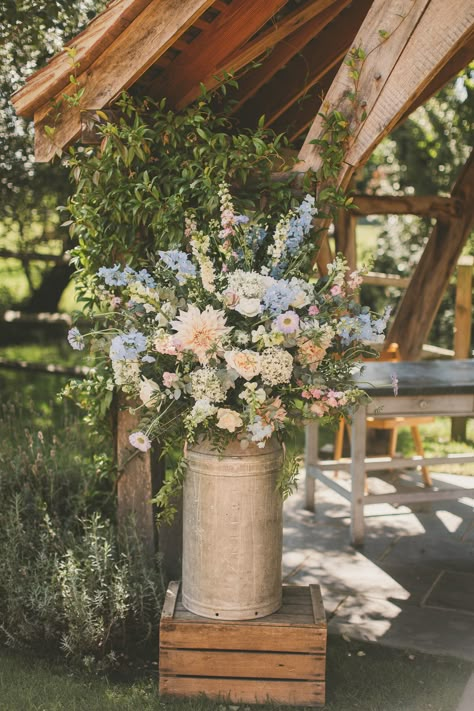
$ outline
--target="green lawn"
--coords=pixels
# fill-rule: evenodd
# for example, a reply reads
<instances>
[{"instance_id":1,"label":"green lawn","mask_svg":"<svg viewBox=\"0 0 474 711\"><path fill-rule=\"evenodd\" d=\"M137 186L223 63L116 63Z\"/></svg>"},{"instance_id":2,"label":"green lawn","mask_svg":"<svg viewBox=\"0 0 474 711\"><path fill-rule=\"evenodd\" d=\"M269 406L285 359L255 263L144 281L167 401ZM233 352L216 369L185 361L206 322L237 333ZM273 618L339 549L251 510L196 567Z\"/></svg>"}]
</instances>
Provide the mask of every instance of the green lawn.
<instances>
[{"instance_id":1,"label":"green lawn","mask_svg":"<svg viewBox=\"0 0 474 711\"><path fill-rule=\"evenodd\" d=\"M328 689L326 711L455 711L464 687L472 670L472 664L449 658L435 657L367 644L345 641L338 637L329 636L327 681ZM128 681L79 675L55 662L50 662L0 648L0 711L7 711L158 711L228 711L244 711L251 708L245 704L236 705L220 702L212 703L203 698L198 700L165 701L158 699L156 663L145 671L139 671ZM269 705L252 708L290 711L290 707Z\"/></svg>"}]
</instances>

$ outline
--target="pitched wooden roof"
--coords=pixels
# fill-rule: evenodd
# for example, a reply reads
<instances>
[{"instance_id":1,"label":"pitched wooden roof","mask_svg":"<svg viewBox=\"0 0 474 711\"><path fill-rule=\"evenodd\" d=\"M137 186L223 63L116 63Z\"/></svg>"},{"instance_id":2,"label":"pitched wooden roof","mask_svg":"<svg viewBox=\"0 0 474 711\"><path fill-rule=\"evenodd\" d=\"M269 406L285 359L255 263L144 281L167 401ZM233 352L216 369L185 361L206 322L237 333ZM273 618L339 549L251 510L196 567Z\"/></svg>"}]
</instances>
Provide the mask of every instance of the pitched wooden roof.
<instances>
[{"instance_id":1,"label":"pitched wooden roof","mask_svg":"<svg viewBox=\"0 0 474 711\"><path fill-rule=\"evenodd\" d=\"M351 46L363 46L368 55L359 80L359 92L365 103L367 118L351 149L349 164L362 162L375 144L422 100L426 100L474 57L474 6L471 0L344 0L115 0L55 57L32 76L11 99L19 115L35 119L37 160L49 161L57 151L77 139L81 130L80 109L95 110L110 106L123 89L158 98L166 96L172 106L183 107L199 95L201 83L212 89L227 72L235 73L240 79L235 111L243 125L251 125L264 113L266 124L304 142L301 155L308 167L317 165L318 159L310 140L322 129L316 117L324 92L328 106L343 103L348 84L348 69L342 61ZM77 78L83 92L79 106L60 99L78 90L69 81L71 70L70 48L74 47ZM45 126L55 125L54 133L45 132Z\"/></svg>"}]
</instances>

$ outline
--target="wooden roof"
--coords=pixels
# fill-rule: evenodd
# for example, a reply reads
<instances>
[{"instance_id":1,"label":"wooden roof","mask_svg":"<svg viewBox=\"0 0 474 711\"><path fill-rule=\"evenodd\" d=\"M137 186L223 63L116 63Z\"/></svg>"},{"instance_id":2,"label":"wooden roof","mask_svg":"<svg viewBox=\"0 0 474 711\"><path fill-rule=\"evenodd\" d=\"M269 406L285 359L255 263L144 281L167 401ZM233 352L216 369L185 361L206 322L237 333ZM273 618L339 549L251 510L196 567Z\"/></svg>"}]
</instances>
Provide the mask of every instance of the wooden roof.
<instances>
[{"instance_id":1,"label":"wooden roof","mask_svg":"<svg viewBox=\"0 0 474 711\"><path fill-rule=\"evenodd\" d=\"M267 124L303 143L300 155L306 167L318 167L318 155L310 142L322 128L317 116L324 93L327 107L344 104L349 78L343 59L352 46L363 46L368 56L362 68L358 89L368 118L359 128L347 160L352 167L363 161L384 135L457 73L474 57L474 4L469 0L342 0L115 0L43 68L33 74L12 99L18 115L34 118L36 129L36 159L49 161L55 153L77 139L81 131L81 111L108 108L124 89L156 98L167 97L170 104L180 109L199 96L201 83L213 89L226 73L234 73L239 79L235 111L242 125L253 125L263 113ZM79 106L60 99L78 90L69 80L71 69L70 47L74 47L77 79L83 92ZM54 136L43 129L54 124Z\"/></svg>"}]
</instances>

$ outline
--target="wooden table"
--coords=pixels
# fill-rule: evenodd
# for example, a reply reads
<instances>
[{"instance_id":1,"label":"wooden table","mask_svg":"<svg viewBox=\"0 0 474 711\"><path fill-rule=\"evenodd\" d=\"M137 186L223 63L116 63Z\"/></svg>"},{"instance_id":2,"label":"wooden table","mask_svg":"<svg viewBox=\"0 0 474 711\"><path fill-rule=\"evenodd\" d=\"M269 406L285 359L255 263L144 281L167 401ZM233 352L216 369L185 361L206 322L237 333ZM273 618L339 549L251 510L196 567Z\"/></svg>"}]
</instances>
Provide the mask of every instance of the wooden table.
<instances>
[{"instance_id":1,"label":"wooden table","mask_svg":"<svg viewBox=\"0 0 474 711\"><path fill-rule=\"evenodd\" d=\"M356 379L357 385L366 391L373 400L367 405L360 407L352 416L351 459L320 461L319 456L317 422L306 426L306 469L305 486L306 508L314 512L315 480L321 480L351 501L351 540L354 545L362 545L364 538L364 505L379 503L403 504L407 503L457 499L470 494L474 497L474 488L454 489L421 488L415 492L380 494L364 494L365 471L408 468L424 464L465 463L474 461L474 454L452 454L430 458L417 456L409 458L395 457L366 458L366 416L378 418L421 415L432 416L474 416L474 360L458 360L460 361L386 362L367 363L362 372ZM351 473L351 487L350 491L325 473L345 469ZM393 392L393 375L398 379L398 396Z\"/></svg>"}]
</instances>

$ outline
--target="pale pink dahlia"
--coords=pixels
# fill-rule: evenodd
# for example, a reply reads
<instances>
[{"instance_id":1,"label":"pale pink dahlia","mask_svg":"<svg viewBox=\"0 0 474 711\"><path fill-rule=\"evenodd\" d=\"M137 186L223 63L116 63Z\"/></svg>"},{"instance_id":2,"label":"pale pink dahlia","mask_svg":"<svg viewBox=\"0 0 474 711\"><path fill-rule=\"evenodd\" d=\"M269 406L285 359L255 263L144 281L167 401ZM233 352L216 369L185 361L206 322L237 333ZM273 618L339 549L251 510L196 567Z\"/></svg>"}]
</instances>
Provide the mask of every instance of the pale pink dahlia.
<instances>
[{"instance_id":1,"label":"pale pink dahlia","mask_svg":"<svg viewBox=\"0 0 474 711\"><path fill-rule=\"evenodd\" d=\"M224 312L209 306L202 312L195 306L190 306L187 311L180 311L179 317L170 323L176 334L175 338L179 342L181 349L193 352L201 364L207 364L211 353L221 348L222 340L231 329L227 327Z\"/></svg>"}]
</instances>

